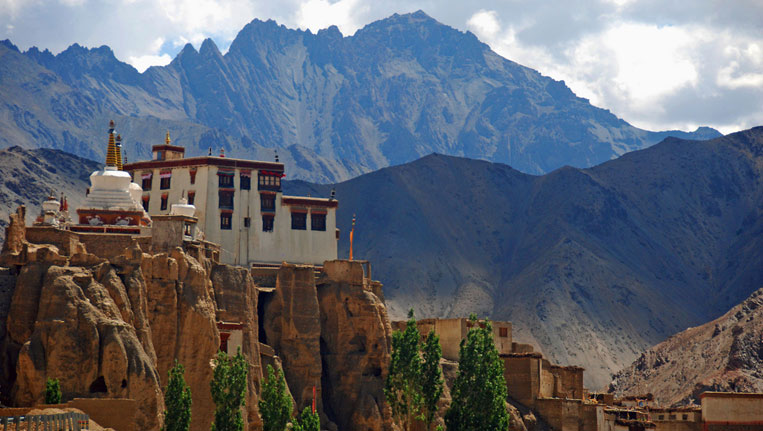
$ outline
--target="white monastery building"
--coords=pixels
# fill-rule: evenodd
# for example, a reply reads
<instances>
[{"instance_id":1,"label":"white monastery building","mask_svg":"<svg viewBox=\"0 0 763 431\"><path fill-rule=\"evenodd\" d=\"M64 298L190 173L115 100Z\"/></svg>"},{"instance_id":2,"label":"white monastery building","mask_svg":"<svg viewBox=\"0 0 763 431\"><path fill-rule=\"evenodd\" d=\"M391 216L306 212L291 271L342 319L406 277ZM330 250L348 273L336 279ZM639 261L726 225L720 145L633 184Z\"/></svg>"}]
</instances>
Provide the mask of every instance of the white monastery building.
<instances>
[{"instance_id":1,"label":"white monastery building","mask_svg":"<svg viewBox=\"0 0 763 431\"><path fill-rule=\"evenodd\" d=\"M164 144L152 146L153 160L125 164L124 168L132 177L133 181L142 187L141 201L144 209L150 216L170 214L172 204L186 198L189 205L196 206L195 216L206 240L221 245L220 262L246 266L286 262L322 265L324 261L337 259L337 242L339 234L336 224L336 210L339 203L334 199L288 196L282 195L281 180L284 176L284 165L280 163L228 158L223 155L184 158L185 148L171 143L168 131Z\"/></svg>"}]
</instances>

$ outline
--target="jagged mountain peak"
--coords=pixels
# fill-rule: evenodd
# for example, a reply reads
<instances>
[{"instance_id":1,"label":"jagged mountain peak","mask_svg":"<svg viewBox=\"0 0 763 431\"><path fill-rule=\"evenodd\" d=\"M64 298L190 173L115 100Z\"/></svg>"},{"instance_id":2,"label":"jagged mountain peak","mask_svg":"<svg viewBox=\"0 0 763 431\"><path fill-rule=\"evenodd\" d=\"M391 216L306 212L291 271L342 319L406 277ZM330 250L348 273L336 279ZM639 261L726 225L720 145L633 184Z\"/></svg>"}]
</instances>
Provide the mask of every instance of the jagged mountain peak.
<instances>
[{"instance_id":1,"label":"jagged mountain peak","mask_svg":"<svg viewBox=\"0 0 763 431\"><path fill-rule=\"evenodd\" d=\"M214 41L210 38L206 38L202 43L199 52L200 56L213 56L218 57L222 55Z\"/></svg>"},{"instance_id":2,"label":"jagged mountain peak","mask_svg":"<svg viewBox=\"0 0 763 431\"><path fill-rule=\"evenodd\" d=\"M335 26L315 33L290 29L271 20L253 20L239 32L224 57L212 40L205 40L198 52L191 44L184 47L168 66L152 67L142 74L116 59L108 47L89 49L76 45L55 57L30 50L26 57L53 72L77 92L58 88L67 95L55 96L32 92L13 102L13 110L29 111L34 118L46 118L45 108L53 110L57 122L27 122L25 116L7 112L1 118L11 118L0 132L0 144L21 141L34 145L65 146L88 156L102 152L89 138L96 130L85 129L95 115L154 118L167 123L179 121L196 129L191 147L207 148L211 136L226 136L223 140L242 156L253 156L260 149L252 144L286 148L296 144L327 160L338 160L344 167L331 172L365 172L390 165L404 163L433 152L504 162L526 173L539 174L566 165L588 167L657 142L670 135L691 138L696 134L672 132L656 133L641 130L575 96L567 86L499 56L470 33L439 23L421 10L373 22L346 38ZM33 81L52 78L26 64L30 71L24 75ZM12 65L7 61L3 72L13 74ZM148 135L135 137L135 142L149 140ZM320 172L314 179L334 173ZM28 89L45 85L32 82Z\"/></svg>"},{"instance_id":3,"label":"jagged mountain peak","mask_svg":"<svg viewBox=\"0 0 763 431\"><path fill-rule=\"evenodd\" d=\"M5 40L0 41L0 45L4 46L9 49L13 50L17 52L20 52L17 46L14 44L8 39L3 39Z\"/></svg>"}]
</instances>

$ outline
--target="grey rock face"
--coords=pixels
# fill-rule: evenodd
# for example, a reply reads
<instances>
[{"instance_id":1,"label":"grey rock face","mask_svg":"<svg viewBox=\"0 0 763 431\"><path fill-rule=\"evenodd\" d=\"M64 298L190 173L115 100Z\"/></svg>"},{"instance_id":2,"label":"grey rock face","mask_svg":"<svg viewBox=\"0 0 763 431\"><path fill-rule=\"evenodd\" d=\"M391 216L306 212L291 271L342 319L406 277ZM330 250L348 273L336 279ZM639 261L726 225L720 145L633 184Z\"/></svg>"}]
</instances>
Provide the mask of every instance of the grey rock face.
<instances>
[{"instance_id":1,"label":"grey rock face","mask_svg":"<svg viewBox=\"0 0 763 431\"><path fill-rule=\"evenodd\" d=\"M150 145L161 142L165 129L170 129L177 143L185 145L192 156L224 148L227 155L272 160L274 147L279 149L293 177L323 182L338 181L390 165L408 162L433 152L506 163L523 172L540 175L565 165L588 167L657 142L668 135L689 138L712 138L720 134L705 128L692 133L643 131L575 96L566 85L497 55L470 33L464 33L437 22L420 11L373 22L349 37L343 37L336 27L314 33L288 29L273 22L254 20L242 29L224 56L210 39L204 42L198 51L188 44L167 67L153 67L141 74L116 58L108 47L86 49L76 44L56 56L34 48L22 54L9 42L0 45L0 88L5 96L0 112L0 146L53 147L98 160L106 149L98 137L111 117L117 120L130 160L150 157Z\"/></svg>"}]
</instances>

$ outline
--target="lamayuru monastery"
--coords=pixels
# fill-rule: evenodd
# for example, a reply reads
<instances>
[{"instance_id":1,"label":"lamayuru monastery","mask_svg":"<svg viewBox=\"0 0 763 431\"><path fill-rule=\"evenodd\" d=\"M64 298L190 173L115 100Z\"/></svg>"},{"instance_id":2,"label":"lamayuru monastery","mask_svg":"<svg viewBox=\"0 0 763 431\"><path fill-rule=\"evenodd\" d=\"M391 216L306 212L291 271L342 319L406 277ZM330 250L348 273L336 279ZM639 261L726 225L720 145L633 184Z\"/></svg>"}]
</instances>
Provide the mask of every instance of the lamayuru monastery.
<instances>
[{"instance_id":1,"label":"lamayuru monastery","mask_svg":"<svg viewBox=\"0 0 763 431\"><path fill-rule=\"evenodd\" d=\"M152 146L153 159L122 165L121 141L112 120L109 127L106 167L91 174L86 203L70 218L66 198L48 197L34 226L25 227L23 206L11 219L0 261L0 295L14 294L8 316L10 339L16 340L14 374L3 372L0 377L14 380L13 403L30 406L39 401L44 380L55 363L67 369L73 361L56 361L60 351L94 363L81 375L62 375L66 393L73 395L72 405L118 430L157 429L162 411L160 381L178 355L186 362L194 391L194 431L208 429L213 405L206 395L211 371L207 363L217 351L243 351L252 370L247 408L247 430L260 430L256 389L266 364L282 368L297 406L315 405L330 429L394 430L383 393L392 327L402 329L407 322L388 322L381 283L372 280L368 261L337 260L337 199L282 195L283 163L228 158L221 154L185 158L185 148L171 143L169 131L163 144ZM616 400L609 394L590 393L583 386L583 367L553 365L530 345L514 342L510 322L493 322L493 336L503 364L507 391L517 417L510 430L551 429L561 431L763 431L763 394L704 393L700 405L672 408L656 406L649 395ZM475 322L461 318L418 320L420 333L436 332L441 338L444 374L453 376L460 344ZM57 415L24 416L32 409L0 409L0 431L24 419L31 429L56 423ZM108 311L77 344L93 346L90 354L80 347L71 351L56 341L101 313L100 308ZM33 279L49 287L36 287L65 303L39 311L54 314L40 325L36 302L22 292L35 290ZM53 275L30 277L43 267ZM121 335L100 336L114 326ZM167 334L176 336L170 349ZM189 300L199 301L192 306L182 305ZM2 284L12 284L19 295ZM18 276L29 280L14 284Z\"/></svg>"}]
</instances>

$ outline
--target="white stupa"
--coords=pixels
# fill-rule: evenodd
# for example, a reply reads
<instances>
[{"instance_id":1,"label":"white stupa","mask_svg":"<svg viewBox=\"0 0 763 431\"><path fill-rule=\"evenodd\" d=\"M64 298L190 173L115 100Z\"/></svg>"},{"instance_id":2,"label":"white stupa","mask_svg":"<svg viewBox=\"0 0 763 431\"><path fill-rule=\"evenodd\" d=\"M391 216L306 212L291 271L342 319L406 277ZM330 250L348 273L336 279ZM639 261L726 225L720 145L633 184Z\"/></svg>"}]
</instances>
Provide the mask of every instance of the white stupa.
<instances>
[{"instance_id":1,"label":"white stupa","mask_svg":"<svg viewBox=\"0 0 763 431\"><path fill-rule=\"evenodd\" d=\"M109 142L107 151L106 164L103 170L93 172L90 176L91 188L82 209L92 209L132 211L142 211L143 209L139 202L142 191L139 185L132 183L132 178L129 173L121 170L121 155L116 145L114 133L114 122L110 121Z\"/></svg>"},{"instance_id":2,"label":"white stupa","mask_svg":"<svg viewBox=\"0 0 763 431\"><path fill-rule=\"evenodd\" d=\"M93 172L90 176L91 188L83 206L77 210L80 226L101 226L105 225L131 227L146 226L150 223L150 218L145 212L140 202L142 189L139 185L132 182L132 177L128 172L122 171L121 144L121 136L115 136L113 120L109 126L109 137L105 169ZM113 228L108 232L116 232ZM83 231L85 228L75 228ZM134 233L133 229L127 233Z\"/></svg>"}]
</instances>

